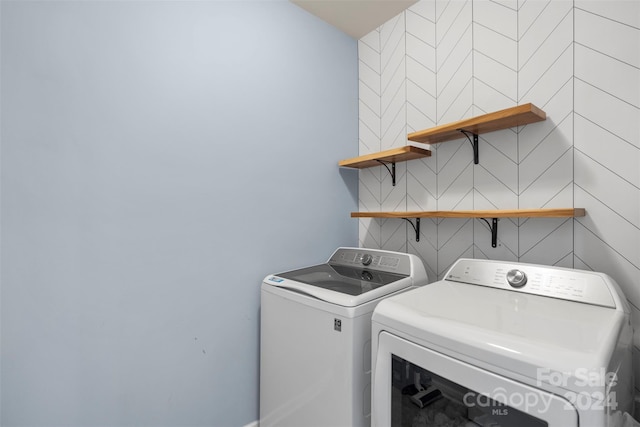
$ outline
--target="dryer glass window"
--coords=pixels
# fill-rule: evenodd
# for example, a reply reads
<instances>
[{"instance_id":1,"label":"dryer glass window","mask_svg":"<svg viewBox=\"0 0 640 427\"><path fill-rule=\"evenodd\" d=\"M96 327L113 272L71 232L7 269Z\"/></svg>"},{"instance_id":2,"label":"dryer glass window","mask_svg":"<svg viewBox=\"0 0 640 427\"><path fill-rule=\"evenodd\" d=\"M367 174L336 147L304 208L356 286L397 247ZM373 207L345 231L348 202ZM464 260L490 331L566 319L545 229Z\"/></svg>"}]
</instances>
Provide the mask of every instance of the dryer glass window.
<instances>
[{"instance_id":1,"label":"dryer glass window","mask_svg":"<svg viewBox=\"0 0 640 427\"><path fill-rule=\"evenodd\" d=\"M391 413L392 427L501 427L548 427L547 422L521 411L496 401L411 363L393 354L392 359L392 374Z\"/></svg>"}]
</instances>

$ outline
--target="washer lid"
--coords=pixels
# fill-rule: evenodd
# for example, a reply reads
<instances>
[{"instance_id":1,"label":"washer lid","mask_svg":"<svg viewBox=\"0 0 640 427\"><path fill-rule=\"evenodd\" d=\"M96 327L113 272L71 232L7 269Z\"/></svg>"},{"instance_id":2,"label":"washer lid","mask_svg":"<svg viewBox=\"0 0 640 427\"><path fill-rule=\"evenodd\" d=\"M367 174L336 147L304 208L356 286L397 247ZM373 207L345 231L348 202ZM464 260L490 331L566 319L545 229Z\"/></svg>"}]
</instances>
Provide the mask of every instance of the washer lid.
<instances>
[{"instance_id":1,"label":"washer lid","mask_svg":"<svg viewBox=\"0 0 640 427\"><path fill-rule=\"evenodd\" d=\"M372 270L360 268L355 268L337 265L323 264L318 265L278 274L278 276L284 278L304 283L321 288L350 295L360 295L380 287L402 279L409 276L404 275Z\"/></svg>"},{"instance_id":2,"label":"washer lid","mask_svg":"<svg viewBox=\"0 0 640 427\"><path fill-rule=\"evenodd\" d=\"M404 275L367 269L359 267L350 267L326 263L269 276L265 279L265 283L271 285L292 290L312 296L318 299L343 306L352 307L368 302L412 285L411 277Z\"/></svg>"},{"instance_id":3,"label":"washer lid","mask_svg":"<svg viewBox=\"0 0 640 427\"><path fill-rule=\"evenodd\" d=\"M374 311L373 320L377 330L388 330L426 347L457 357L493 366L496 371L505 370L539 380L540 369L559 372L572 372L577 369L596 370L608 366L609 358L627 321L626 313L619 308L612 308L476 285L447 281L440 281L381 301Z\"/></svg>"}]
</instances>

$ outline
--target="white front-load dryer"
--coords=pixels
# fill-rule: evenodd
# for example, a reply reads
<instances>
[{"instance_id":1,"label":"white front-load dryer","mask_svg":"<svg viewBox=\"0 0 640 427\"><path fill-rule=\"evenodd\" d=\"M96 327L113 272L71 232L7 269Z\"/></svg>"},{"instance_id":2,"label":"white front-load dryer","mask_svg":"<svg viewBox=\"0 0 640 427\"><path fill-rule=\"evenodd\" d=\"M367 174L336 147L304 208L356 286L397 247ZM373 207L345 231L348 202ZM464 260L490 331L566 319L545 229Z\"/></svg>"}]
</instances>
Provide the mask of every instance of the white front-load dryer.
<instances>
[{"instance_id":1,"label":"white front-load dryer","mask_svg":"<svg viewBox=\"0 0 640 427\"><path fill-rule=\"evenodd\" d=\"M427 274L421 260L416 255L380 250L357 248L338 248L326 263L266 276L261 288L260 408L260 427L370 427L371 363L371 316L376 305L387 297L427 283Z\"/></svg>"},{"instance_id":2,"label":"white front-load dryer","mask_svg":"<svg viewBox=\"0 0 640 427\"><path fill-rule=\"evenodd\" d=\"M483 260L461 259L456 262L441 281L387 299L378 304L372 317L373 369L372 425L376 427L476 426L529 427L611 427L623 412L633 413L633 382L631 368L632 331L628 303L619 288L610 277L600 273L527 264Z\"/></svg>"}]
</instances>

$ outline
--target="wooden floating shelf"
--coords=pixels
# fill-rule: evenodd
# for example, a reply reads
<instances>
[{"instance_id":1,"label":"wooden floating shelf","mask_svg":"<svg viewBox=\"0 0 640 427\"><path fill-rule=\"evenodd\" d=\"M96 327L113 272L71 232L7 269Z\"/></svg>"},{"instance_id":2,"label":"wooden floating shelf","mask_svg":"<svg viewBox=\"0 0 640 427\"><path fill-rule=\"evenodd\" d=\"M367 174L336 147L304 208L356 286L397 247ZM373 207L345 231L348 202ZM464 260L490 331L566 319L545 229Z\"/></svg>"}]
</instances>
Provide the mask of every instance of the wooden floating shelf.
<instances>
[{"instance_id":1,"label":"wooden floating shelf","mask_svg":"<svg viewBox=\"0 0 640 427\"><path fill-rule=\"evenodd\" d=\"M433 144L458 139L464 137L463 131L472 134L476 135L510 128L546 120L546 113L531 103L526 104L471 118L458 121L411 133L408 136L408 140L417 142Z\"/></svg>"},{"instance_id":2,"label":"wooden floating shelf","mask_svg":"<svg viewBox=\"0 0 640 427\"><path fill-rule=\"evenodd\" d=\"M456 211L417 211L395 212L352 212L350 217L395 218L425 218L429 217L446 218L495 218L518 217L578 217L585 216L585 208L561 208L555 209L551 209L525 209L503 210L478 210Z\"/></svg>"},{"instance_id":3,"label":"wooden floating shelf","mask_svg":"<svg viewBox=\"0 0 640 427\"><path fill-rule=\"evenodd\" d=\"M384 212L352 212L350 217L359 218L398 218L403 219L409 222L413 228L416 234L416 242L419 242L420 230L420 218L479 218L486 221L492 235L491 244L493 248L497 247L498 218L530 217L535 218L557 218L580 217L585 216L586 212L584 208L551 208L549 209L524 209L502 210L471 210L449 211L404 211L394 212L390 211ZM415 224L408 218L416 218ZM491 218L492 222L490 225L486 218Z\"/></svg>"},{"instance_id":4,"label":"wooden floating shelf","mask_svg":"<svg viewBox=\"0 0 640 427\"><path fill-rule=\"evenodd\" d=\"M396 173L395 164L399 161L407 161L431 156L431 151L426 149L410 145L405 146L388 150L339 161L338 164L341 167L360 168L367 168L382 165L386 167L392 178L392 185L395 186L396 180ZM391 168L387 165L390 164Z\"/></svg>"},{"instance_id":5,"label":"wooden floating shelf","mask_svg":"<svg viewBox=\"0 0 640 427\"><path fill-rule=\"evenodd\" d=\"M546 120L546 113L531 103L522 105L487 114L442 125L409 134L408 140L420 143L433 144L467 137L472 144L474 152L474 163L478 165L478 135L485 133L524 125L540 121ZM407 161L431 156L431 150L410 145L343 160L338 162L339 167L366 168L382 165L386 166L392 177L393 186L395 183L395 163L401 161ZM386 165L391 164L391 169Z\"/></svg>"},{"instance_id":6,"label":"wooden floating shelf","mask_svg":"<svg viewBox=\"0 0 640 427\"><path fill-rule=\"evenodd\" d=\"M338 164L340 167L363 168L378 166L385 162L391 163L416 159L431 156L431 152L430 150L417 147L410 145L366 155L356 157L349 159L339 161Z\"/></svg>"}]
</instances>

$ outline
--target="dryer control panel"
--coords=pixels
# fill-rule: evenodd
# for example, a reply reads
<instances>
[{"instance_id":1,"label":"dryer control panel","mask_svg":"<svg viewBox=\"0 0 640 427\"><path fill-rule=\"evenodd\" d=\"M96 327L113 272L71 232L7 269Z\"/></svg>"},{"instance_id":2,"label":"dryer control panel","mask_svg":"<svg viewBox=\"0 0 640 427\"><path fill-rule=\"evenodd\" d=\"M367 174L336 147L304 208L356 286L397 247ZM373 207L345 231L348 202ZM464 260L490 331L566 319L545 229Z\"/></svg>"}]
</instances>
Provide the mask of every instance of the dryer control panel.
<instances>
[{"instance_id":1,"label":"dryer control panel","mask_svg":"<svg viewBox=\"0 0 640 427\"><path fill-rule=\"evenodd\" d=\"M473 259L459 259L450 269L444 279L450 281L495 288L567 300L601 306L615 308L616 304L613 294L617 294L612 279L602 273L530 264Z\"/></svg>"}]
</instances>

